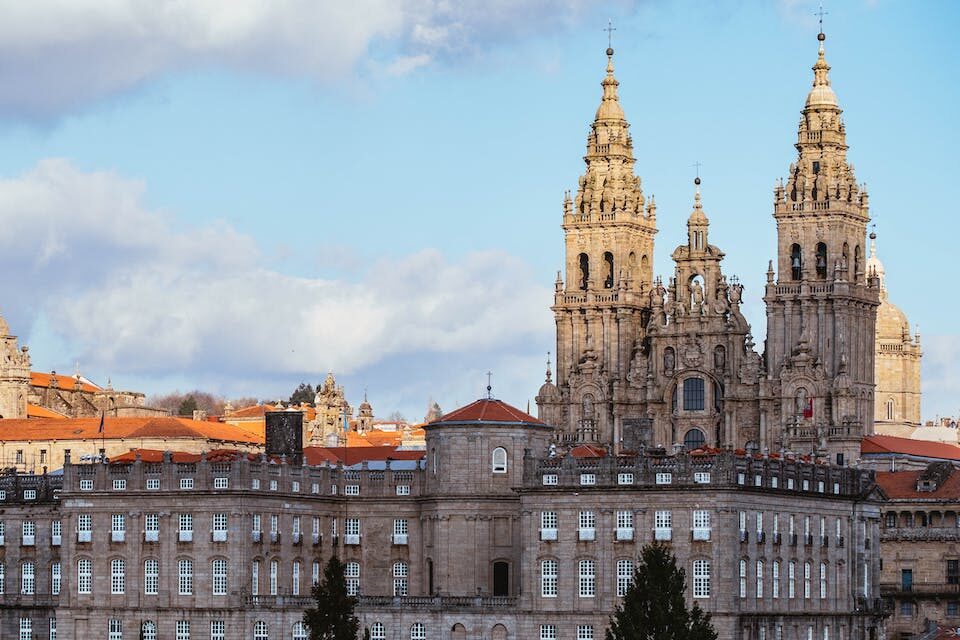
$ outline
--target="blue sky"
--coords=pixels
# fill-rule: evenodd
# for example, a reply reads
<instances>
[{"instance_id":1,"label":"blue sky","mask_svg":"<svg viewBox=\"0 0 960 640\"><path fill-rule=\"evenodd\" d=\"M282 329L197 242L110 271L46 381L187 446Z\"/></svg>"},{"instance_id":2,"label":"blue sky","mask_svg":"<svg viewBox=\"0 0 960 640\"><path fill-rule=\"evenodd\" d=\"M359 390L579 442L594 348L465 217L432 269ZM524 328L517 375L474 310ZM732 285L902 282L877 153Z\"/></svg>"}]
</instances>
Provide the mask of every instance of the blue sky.
<instances>
[{"instance_id":1,"label":"blue sky","mask_svg":"<svg viewBox=\"0 0 960 640\"><path fill-rule=\"evenodd\" d=\"M153 393L198 387L230 396L286 397L301 379L316 383L332 368L356 404L366 388L376 411L420 418L432 397L447 410L480 396L492 369L496 395L524 408L542 380L544 355L553 348L551 285L562 260L561 202L582 171L586 130L599 101L608 19L613 19L616 70L645 192L658 200L657 273L670 274L669 253L683 238L692 200L693 162L702 161L704 207L712 222L711 241L726 251L725 272L741 277L755 335L763 336L762 282L775 245L771 189L793 160L796 127L816 56L816 5L811 2L605 2L529 0L451 3L426 0L337 3L198 0L192 3L103 0L0 2L0 140L0 306L0 310L31 351L35 369L72 371L77 360L87 377ZM960 332L953 321L960 306L951 287L956 228L952 189L960 130L957 123L960 8L954 2L846 1L826 5L827 58L847 124L850 159L868 188L891 297L921 329L924 347L924 417L960 413Z\"/></svg>"}]
</instances>

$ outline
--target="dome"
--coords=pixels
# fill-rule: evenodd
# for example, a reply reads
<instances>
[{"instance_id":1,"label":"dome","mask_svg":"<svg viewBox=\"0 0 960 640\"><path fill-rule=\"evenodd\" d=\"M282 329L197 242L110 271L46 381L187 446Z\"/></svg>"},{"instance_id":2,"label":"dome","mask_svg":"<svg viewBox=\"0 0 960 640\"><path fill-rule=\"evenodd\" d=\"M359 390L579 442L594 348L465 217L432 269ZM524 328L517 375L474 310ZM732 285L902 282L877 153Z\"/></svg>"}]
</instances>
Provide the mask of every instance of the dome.
<instances>
[{"instance_id":1,"label":"dome","mask_svg":"<svg viewBox=\"0 0 960 640\"><path fill-rule=\"evenodd\" d=\"M895 341L899 342L903 340L905 336L910 337L910 324L904 312L884 297L877 311L876 332L877 339L885 341Z\"/></svg>"},{"instance_id":2,"label":"dome","mask_svg":"<svg viewBox=\"0 0 960 640\"><path fill-rule=\"evenodd\" d=\"M538 397L547 400L554 400L560 398L560 394L556 385L551 382L545 382L540 388L538 392Z\"/></svg>"},{"instance_id":3,"label":"dome","mask_svg":"<svg viewBox=\"0 0 960 640\"><path fill-rule=\"evenodd\" d=\"M838 103L837 97L835 93L829 85L820 85L812 88L807 97L806 102L806 107L827 106L831 106L836 107Z\"/></svg>"}]
</instances>

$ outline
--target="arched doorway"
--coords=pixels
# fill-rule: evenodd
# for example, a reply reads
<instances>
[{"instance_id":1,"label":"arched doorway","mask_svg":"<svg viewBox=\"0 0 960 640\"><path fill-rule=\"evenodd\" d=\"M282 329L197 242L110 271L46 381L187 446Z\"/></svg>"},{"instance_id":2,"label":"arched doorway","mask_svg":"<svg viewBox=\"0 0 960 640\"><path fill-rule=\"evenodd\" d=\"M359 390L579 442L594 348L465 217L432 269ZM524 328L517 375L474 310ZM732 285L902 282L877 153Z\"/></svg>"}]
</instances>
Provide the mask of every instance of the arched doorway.
<instances>
[{"instance_id":1,"label":"arched doorway","mask_svg":"<svg viewBox=\"0 0 960 640\"><path fill-rule=\"evenodd\" d=\"M505 561L497 561L493 563L493 595L498 597L510 595L509 585L509 563Z\"/></svg>"},{"instance_id":2,"label":"arched doorway","mask_svg":"<svg viewBox=\"0 0 960 640\"><path fill-rule=\"evenodd\" d=\"M492 640L508 640L508 635L507 630L504 625L498 624L493 627L491 636Z\"/></svg>"},{"instance_id":3,"label":"arched doorway","mask_svg":"<svg viewBox=\"0 0 960 640\"><path fill-rule=\"evenodd\" d=\"M451 640L467 640L466 630L463 624L458 623L453 626L451 633Z\"/></svg>"}]
</instances>

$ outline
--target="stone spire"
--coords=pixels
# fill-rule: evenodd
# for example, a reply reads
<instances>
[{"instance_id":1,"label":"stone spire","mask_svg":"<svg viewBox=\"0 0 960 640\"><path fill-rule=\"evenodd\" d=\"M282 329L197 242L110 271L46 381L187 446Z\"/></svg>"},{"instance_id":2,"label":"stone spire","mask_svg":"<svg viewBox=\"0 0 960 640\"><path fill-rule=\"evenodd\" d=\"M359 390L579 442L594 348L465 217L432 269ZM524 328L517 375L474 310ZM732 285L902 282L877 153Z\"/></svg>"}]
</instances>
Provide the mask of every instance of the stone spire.
<instances>
[{"instance_id":1,"label":"stone spire","mask_svg":"<svg viewBox=\"0 0 960 640\"><path fill-rule=\"evenodd\" d=\"M701 181L698 176L694 181L696 186L694 208L687 221L688 235L688 246L691 252L701 252L706 250L708 246L708 237L709 221L703 210L702 206L700 185Z\"/></svg>"}]
</instances>

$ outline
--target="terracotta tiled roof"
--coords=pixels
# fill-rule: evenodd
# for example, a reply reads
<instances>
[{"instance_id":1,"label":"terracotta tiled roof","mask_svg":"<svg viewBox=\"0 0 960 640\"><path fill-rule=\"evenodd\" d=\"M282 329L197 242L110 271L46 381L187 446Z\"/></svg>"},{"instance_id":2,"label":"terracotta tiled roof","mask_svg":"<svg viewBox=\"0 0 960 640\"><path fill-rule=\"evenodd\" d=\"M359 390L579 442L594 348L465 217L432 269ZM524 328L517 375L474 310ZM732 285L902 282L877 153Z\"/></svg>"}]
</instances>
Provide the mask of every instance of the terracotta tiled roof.
<instances>
[{"instance_id":1,"label":"terracotta tiled roof","mask_svg":"<svg viewBox=\"0 0 960 640\"><path fill-rule=\"evenodd\" d=\"M175 417L114 417L106 416L103 433L99 431L100 417L56 419L0 419L0 441L51 440L155 438L193 438L254 444L263 444L263 436L226 424Z\"/></svg>"},{"instance_id":2,"label":"terracotta tiled roof","mask_svg":"<svg viewBox=\"0 0 960 640\"><path fill-rule=\"evenodd\" d=\"M864 438L861 442L861 454L898 454L933 459L960 460L960 446L944 443L880 435L872 435Z\"/></svg>"},{"instance_id":3,"label":"terracotta tiled roof","mask_svg":"<svg viewBox=\"0 0 960 640\"><path fill-rule=\"evenodd\" d=\"M570 455L575 458L604 458L607 454L606 450L601 447L594 446L589 444L581 444L570 450Z\"/></svg>"},{"instance_id":4,"label":"terracotta tiled roof","mask_svg":"<svg viewBox=\"0 0 960 640\"><path fill-rule=\"evenodd\" d=\"M33 404L27 404L27 418L38 418L61 419L68 417L53 410Z\"/></svg>"},{"instance_id":5,"label":"terracotta tiled roof","mask_svg":"<svg viewBox=\"0 0 960 640\"><path fill-rule=\"evenodd\" d=\"M924 470L906 470L891 472L876 472L876 482L887 496L891 499L956 500L960 499L960 471L955 471L940 485L933 491L917 491L917 482Z\"/></svg>"},{"instance_id":6,"label":"terracotta tiled roof","mask_svg":"<svg viewBox=\"0 0 960 640\"><path fill-rule=\"evenodd\" d=\"M110 458L110 464L133 463L138 455L143 462L154 463L163 462L164 451L150 449L131 449L130 451ZM245 457L250 460L259 459L259 454L241 452L234 449L216 449L206 452L208 462L226 462ZM193 463L201 460L201 454L177 451L172 453L172 462L179 463Z\"/></svg>"},{"instance_id":7,"label":"terracotta tiled roof","mask_svg":"<svg viewBox=\"0 0 960 640\"><path fill-rule=\"evenodd\" d=\"M31 372L31 385L35 387L49 388L51 384L51 380L55 377L49 373ZM74 390L77 380L74 376L58 375L55 376L59 388L67 390ZM93 393L104 390L102 388L81 377L81 389L86 392Z\"/></svg>"},{"instance_id":8,"label":"terracotta tiled roof","mask_svg":"<svg viewBox=\"0 0 960 640\"><path fill-rule=\"evenodd\" d=\"M522 423L536 425L545 425L542 421L500 400L492 399L481 399L442 416L431 424L445 423L478 422Z\"/></svg>"},{"instance_id":9,"label":"terracotta tiled roof","mask_svg":"<svg viewBox=\"0 0 960 640\"><path fill-rule=\"evenodd\" d=\"M304 447L304 456L307 464L316 465L322 462L341 463L349 466L365 461L384 461L388 459L397 460L421 460L425 455L424 451L410 450L399 450L391 446L369 446L365 447Z\"/></svg>"}]
</instances>

